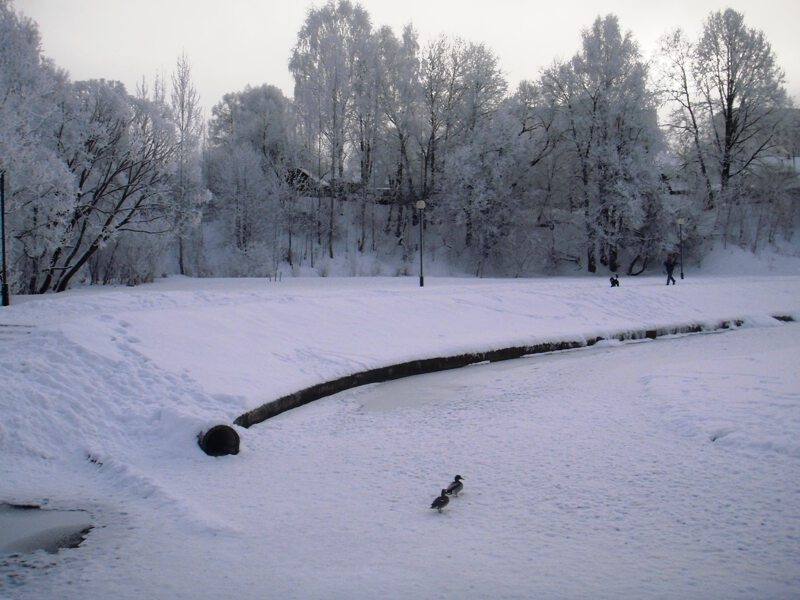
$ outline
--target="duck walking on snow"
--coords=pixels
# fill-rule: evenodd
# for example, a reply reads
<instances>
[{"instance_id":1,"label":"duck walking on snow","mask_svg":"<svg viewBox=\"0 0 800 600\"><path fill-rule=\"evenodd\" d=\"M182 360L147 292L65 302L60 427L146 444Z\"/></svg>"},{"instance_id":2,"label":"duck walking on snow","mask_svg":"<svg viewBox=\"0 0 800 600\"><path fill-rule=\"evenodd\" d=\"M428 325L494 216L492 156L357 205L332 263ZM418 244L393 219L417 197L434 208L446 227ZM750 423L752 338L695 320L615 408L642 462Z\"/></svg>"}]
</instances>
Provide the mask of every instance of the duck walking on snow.
<instances>
[{"instance_id":1,"label":"duck walking on snow","mask_svg":"<svg viewBox=\"0 0 800 600\"><path fill-rule=\"evenodd\" d=\"M453 482L449 485L445 491L447 495L453 495L457 496L463 489L463 485L462 480L464 479L461 475L456 475Z\"/></svg>"},{"instance_id":2,"label":"duck walking on snow","mask_svg":"<svg viewBox=\"0 0 800 600\"><path fill-rule=\"evenodd\" d=\"M431 505L431 509L437 509L440 513L444 507L450 502L445 489L442 489L439 497L435 498Z\"/></svg>"}]
</instances>

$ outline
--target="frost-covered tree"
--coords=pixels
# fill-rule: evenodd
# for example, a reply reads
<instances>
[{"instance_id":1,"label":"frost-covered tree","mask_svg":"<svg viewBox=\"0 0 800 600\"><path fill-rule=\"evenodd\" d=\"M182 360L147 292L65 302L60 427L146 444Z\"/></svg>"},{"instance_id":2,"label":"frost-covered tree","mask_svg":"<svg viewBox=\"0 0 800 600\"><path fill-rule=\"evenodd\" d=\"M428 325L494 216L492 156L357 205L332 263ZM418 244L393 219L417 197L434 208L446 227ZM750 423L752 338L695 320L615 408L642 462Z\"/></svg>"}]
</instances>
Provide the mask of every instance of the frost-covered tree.
<instances>
[{"instance_id":1,"label":"frost-covered tree","mask_svg":"<svg viewBox=\"0 0 800 600\"><path fill-rule=\"evenodd\" d=\"M704 204L709 207L714 204L715 188L705 146L704 113L702 102L697 89L694 74L693 56L694 52L693 44L686 39L684 33L679 29L662 37L658 59L658 80L659 92L671 109L669 117L664 124L667 139L673 142L672 149L675 156L681 157L680 169L683 173L684 179L692 179L694 189L700 189L705 198Z\"/></svg>"},{"instance_id":2,"label":"frost-covered tree","mask_svg":"<svg viewBox=\"0 0 800 600\"><path fill-rule=\"evenodd\" d=\"M504 243L512 239L519 240L515 233L526 229L524 221L530 224L531 216L524 206L522 188L514 185L518 180L520 163L525 160L524 140L518 136L520 127L515 114L505 109L493 114L491 118L481 121L467 141L451 151L448 158L450 166L441 176L442 190L435 198L435 216L443 238L451 251L451 258L474 268L477 275L481 276L487 272L504 272L509 259L519 251L526 252L527 248L512 248Z\"/></svg>"},{"instance_id":3,"label":"frost-covered tree","mask_svg":"<svg viewBox=\"0 0 800 600\"><path fill-rule=\"evenodd\" d=\"M483 44L469 43L459 38L451 40L445 36L441 36L426 45L422 53L420 76L422 90L421 133L419 142L424 162L422 196L438 192L436 181L437 175L448 168L448 153L460 144L467 141L482 119L489 119L505 96L507 84L494 54Z\"/></svg>"},{"instance_id":4,"label":"frost-covered tree","mask_svg":"<svg viewBox=\"0 0 800 600\"><path fill-rule=\"evenodd\" d=\"M462 84L464 88L462 121L465 132L471 132L485 119L490 118L497 109L501 101L506 97L507 83L499 64L499 60L489 48L483 44L473 43L467 45L464 54L465 66Z\"/></svg>"},{"instance_id":5,"label":"frost-covered tree","mask_svg":"<svg viewBox=\"0 0 800 600\"><path fill-rule=\"evenodd\" d=\"M458 109L461 105L465 91L462 82L465 67L464 54L464 42L459 39L451 41L444 35L427 44L422 53L420 76L422 84L422 98L423 112L419 143L424 161L422 188L422 195L427 196L437 191L436 175L444 169L445 162L440 155L446 155L450 139L458 127Z\"/></svg>"},{"instance_id":6,"label":"frost-covered tree","mask_svg":"<svg viewBox=\"0 0 800 600\"><path fill-rule=\"evenodd\" d=\"M377 32L378 50L381 60L381 77L379 82L380 104L386 121L387 135L384 142L390 149L389 170L385 175L395 197L412 199L415 185L414 170L412 165L418 128L418 114L420 109L419 50L418 36L412 25L404 27L401 39L397 38L389 27L383 27Z\"/></svg>"},{"instance_id":7,"label":"frost-covered tree","mask_svg":"<svg viewBox=\"0 0 800 600\"><path fill-rule=\"evenodd\" d=\"M784 77L771 46L762 32L746 26L743 15L732 9L709 14L698 40L689 42L680 30L671 33L663 39L662 86L673 108L669 129L683 134L683 156L688 157L687 166L695 165L705 190L705 208L712 208L716 203L716 189L729 202L732 198L729 192L736 179L748 173L759 158L773 151L787 101L783 85Z\"/></svg>"},{"instance_id":8,"label":"frost-covered tree","mask_svg":"<svg viewBox=\"0 0 800 600\"><path fill-rule=\"evenodd\" d=\"M61 205L62 209L47 222L52 241L41 258L42 272L36 283L38 293L65 290L95 254L120 236L131 233L165 233L170 227L165 206L165 198L176 148L173 128L162 105L143 98L135 98L129 95L122 84L116 82L88 81L72 84L70 94L63 104L63 113L57 137L60 156L74 177L74 191Z\"/></svg>"},{"instance_id":9,"label":"frost-covered tree","mask_svg":"<svg viewBox=\"0 0 800 600\"><path fill-rule=\"evenodd\" d=\"M319 129L320 143L325 145L329 174L333 190L338 190L337 181L344 179L348 145L348 132L352 132L357 92L355 88L360 77L371 63L371 24L366 11L357 4L353 5L349 0L332 0L323 6L309 11L290 59L289 66L295 80L295 104L302 113L316 116ZM335 193L330 196L327 232L328 255L333 259ZM362 90L357 94L363 100L369 92ZM314 118L307 118L306 123L315 124Z\"/></svg>"},{"instance_id":10,"label":"frost-covered tree","mask_svg":"<svg viewBox=\"0 0 800 600\"><path fill-rule=\"evenodd\" d=\"M41 55L39 32L34 22L17 13L9 0L0 0L0 169L5 173L6 189L6 212L7 254L9 286L12 291L33 292L48 247L55 242L54 222L68 210L68 201L74 188L72 175L58 155L57 141L52 132L57 131L68 85L67 76Z\"/></svg>"},{"instance_id":11,"label":"frost-covered tree","mask_svg":"<svg viewBox=\"0 0 800 600\"><path fill-rule=\"evenodd\" d=\"M272 271L284 255L284 250L279 238L282 228L287 234L288 253L291 254L292 220L291 190L288 181L289 169L294 166L291 145L288 101L275 86L265 85L226 95L212 110L212 118L209 125L209 145L205 161L207 186L215 196L207 215L223 224L223 238L232 240L239 257L231 256L231 260L244 259L242 267L245 273L251 261L262 274L266 271Z\"/></svg>"},{"instance_id":12,"label":"frost-covered tree","mask_svg":"<svg viewBox=\"0 0 800 600\"><path fill-rule=\"evenodd\" d=\"M115 267L125 261L125 252L116 252L122 239L146 233L160 233L170 228L163 202L174 153L173 129L163 103L130 96L121 84L103 81L70 83L66 75L41 56L35 23L14 13L9 2L0 1L0 168L6 171L10 187L9 218L14 289L30 293L66 290L75 279L86 281L140 281L154 275L153 263L142 273ZM140 237L140 244L127 243L128 249L149 245Z\"/></svg>"},{"instance_id":13,"label":"frost-covered tree","mask_svg":"<svg viewBox=\"0 0 800 600\"><path fill-rule=\"evenodd\" d=\"M490 175L485 169L498 146L492 131L495 114L505 94L506 84L495 57L485 46L440 36L422 50L420 64L421 99L418 114L418 142L422 166L422 180L418 193L432 202L431 214L437 219L455 218L464 230L443 230L446 242L454 253L468 255L478 262L477 270L481 272L495 244L487 230L475 230L477 218L481 227L489 227L490 220L480 216L492 213L495 203L499 219L501 205L505 197L505 189L493 194L490 190L503 178ZM458 235L457 231L464 234L458 241L447 241ZM474 185L482 174L486 179L483 184Z\"/></svg>"},{"instance_id":14,"label":"frost-covered tree","mask_svg":"<svg viewBox=\"0 0 800 600\"><path fill-rule=\"evenodd\" d=\"M209 199L202 178L202 156L201 147L204 125L202 110L199 96L192 80L190 63L185 53L179 56L171 80L170 108L175 125L177 146L176 150L174 178L172 184L173 200L171 204L174 233L177 243L179 274L187 274L187 247L200 221L203 203Z\"/></svg>"},{"instance_id":15,"label":"frost-covered tree","mask_svg":"<svg viewBox=\"0 0 800 600\"><path fill-rule=\"evenodd\" d=\"M718 169L721 189L723 194L733 178L742 173L761 155L771 149L786 100L783 84L784 76L777 64L776 57L763 33L746 26L742 14L730 9L710 14L695 49L695 74L710 130L711 144Z\"/></svg>"},{"instance_id":16,"label":"frost-covered tree","mask_svg":"<svg viewBox=\"0 0 800 600\"><path fill-rule=\"evenodd\" d=\"M408 217L409 213L406 209L417 195L419 185L417 156L421 91L419 76L420 59L417 32L409 25L404 28L401 38L397 38L389 27L383 27L376 34L380 65L378 88L380 108L382 112L382 152L378 152L381 185L387 187L387 192L394 204L389 212L384 231L392 234L403 249L404 258L409 259L410 243L406 231L411 222Z\"/></svg>"},{"instance_id":17,"label":"frost-covered tree","mask_svg":"<svg viewBox=\"0 0 800 600\"><path fill-rule=\"evenodd\" d=\"M523 82L517 92L480 120L466 140L450 153L441 191L436 197L434 214L442 236L454 260L466 266L465 259L477 274L495 273L520 275L553 262L554 222L559 216L554 206L550 166L559 164L554 154L561 135L556 125L557 111L546 105L537 85Z\"/></svg>"},{"instance_id":18,"label":"frost-covered tree","mask_svg":"<svg viewBox=\"0 0 800 600\"><path fill-rule=\"evenodd\" d=\"M372 174L375 148L382 119L379 106L379 82L381 75L381 66L375 37L370 36L363 40L356 53L353 75L353 104L352 119L348 134L357 166L353 169L362 187L369 184Z\"/></svg>"},{"instance_id":19,"label":"frost-covered tree","mask_svg":"<svg viewBox=\"0 0 800 600\"><path fill-rule=\"evenodd\" d=\"M618 270L620 250L636 243L636 232L643 226L648 203L656 200L658 177L655 160L660 138L653 95L647 85L647 68L630 33L622 34L616 16L609 15L595 21L592 27L583 32L583 48L570 62L554 65L543 74L542 85L551 102L560 109L576 177L573 192L581 206L585 238L586 267L591 272L596 272L598 261L613 271Z\"/></svg>"},{"instance_id":20,"label":"frost-covered tree","mask_svg":"<svg viewBox=\"0 0 800 600\"><path fill-rule=\"evenodd\" d=\"M353 195L351 185L351 197L358 205L356 226L358 230L356 246L359 252L363 252L366 246L367 230L367 206L372 203L367 198L368 189L374 185L374 172L384 120L380 102L380 83L383 67L378 50L378 37L371 35L362 41L356 54L353 78L353 100L352 123L349 129L350 145L353 149L350 170L352 180L357 182L358 194Z\"/></svg>"}]
</instances>

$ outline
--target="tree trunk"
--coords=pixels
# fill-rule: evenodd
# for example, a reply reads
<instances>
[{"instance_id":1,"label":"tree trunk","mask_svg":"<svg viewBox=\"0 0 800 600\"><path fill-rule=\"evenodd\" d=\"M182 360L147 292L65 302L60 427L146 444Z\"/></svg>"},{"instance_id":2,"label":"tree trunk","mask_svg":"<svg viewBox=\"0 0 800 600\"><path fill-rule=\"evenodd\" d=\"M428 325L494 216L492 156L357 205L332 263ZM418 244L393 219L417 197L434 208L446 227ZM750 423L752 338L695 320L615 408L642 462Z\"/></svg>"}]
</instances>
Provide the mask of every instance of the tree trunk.
<instances>
[{"instance_id":1,"label":"tree trunk","mask_svg":"<svg viewBox=\"0 0 800 600\"><path fill-rule=\"evenodd\" d=\"M640 274L644 272L647 266L648 260L647 256L643 258L640 254L633 259L628 268L626 274L630 276L635 276ZM639 261L643 262L642 263L641 268L635 271L636 266Z\"/></svg>"},{"instance_id":2,"label":"tree trunk","mask_svg":"<svg viewBox=\"0 0 800 600\"><path fill-rule=\"evenodd\" d=\"M181 275L186 275L184 260L184 241L182 236L178 236L178 251L179 273Z\"/></svg>"},{"instance_id":3,"label":"tree trunk","mask_svg":"<svg viewBox=\"0 0 800 600\"><path fill-rule=\"evenodd\" d=\"M333 242L334 221L335 211L335 193L332 193L330 200L329 213L328 242L328 248L329 258L334 259Z\"/></svg>"}]
</instances>

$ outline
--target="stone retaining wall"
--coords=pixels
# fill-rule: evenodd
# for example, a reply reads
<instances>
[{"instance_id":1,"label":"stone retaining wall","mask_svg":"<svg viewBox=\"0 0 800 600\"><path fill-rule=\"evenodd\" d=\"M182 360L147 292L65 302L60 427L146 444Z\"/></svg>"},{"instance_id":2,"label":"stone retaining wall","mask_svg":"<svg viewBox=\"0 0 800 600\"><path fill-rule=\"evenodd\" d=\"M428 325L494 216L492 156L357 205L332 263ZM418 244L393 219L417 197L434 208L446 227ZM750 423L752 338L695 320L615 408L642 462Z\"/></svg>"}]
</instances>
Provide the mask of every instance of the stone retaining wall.
<instances>
[{"instance_id":1,"label":"stone retaining wall","mask_svg":"<svg viewBox=\"0 0 800 600\"><path fill-rule=\"evenodd\" d=\"M368 384L383 382L405 377L459 368L479 363L508 360L530 355L588 347L606 339L615 339L623 342L642 339L651 339L671 335L714 332L739 328L745 323L743 319L721 321L715 324L692 324L621 332L605 337L545 342L528 346L516 346L488 351L416 360L367 370L308 387L264 404L239 416L233 423L246 428L289 410L348 389ZM775 315L775 319L784 322L795 321L791 316Z\"/></svg>"}]
</instances>

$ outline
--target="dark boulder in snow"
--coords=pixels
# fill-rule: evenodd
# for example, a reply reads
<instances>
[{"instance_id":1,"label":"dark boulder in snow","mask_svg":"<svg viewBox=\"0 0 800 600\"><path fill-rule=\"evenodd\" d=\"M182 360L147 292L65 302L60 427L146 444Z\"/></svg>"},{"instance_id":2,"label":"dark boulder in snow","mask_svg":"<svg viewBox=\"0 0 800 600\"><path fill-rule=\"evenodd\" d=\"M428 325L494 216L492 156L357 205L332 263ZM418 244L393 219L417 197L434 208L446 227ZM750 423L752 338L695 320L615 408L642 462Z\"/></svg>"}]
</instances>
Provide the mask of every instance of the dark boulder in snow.
<instances>
[{"instance_id":1,"label":"dark boulder in snow","mask_svg":"<svg viewBox=\"0 0 800 600\"><path fill-rule=\"evenodd\" d=\"M202 431L198 437L198 442L202 450L207 454L211 456L220 456L232 454L238 454L239 450L240 438L237 432L231 427L227 425L218 425L213 427L203 434Z\"/></svg>"}]
</instances>

